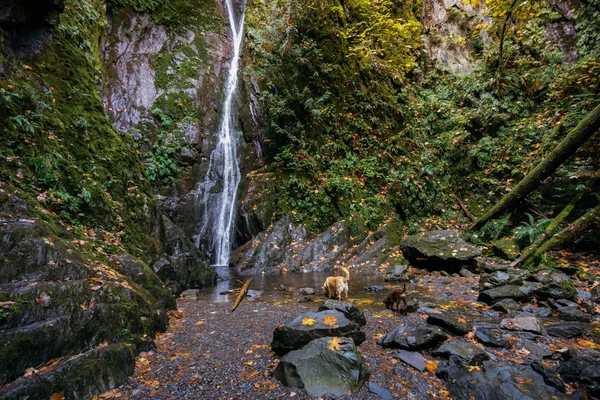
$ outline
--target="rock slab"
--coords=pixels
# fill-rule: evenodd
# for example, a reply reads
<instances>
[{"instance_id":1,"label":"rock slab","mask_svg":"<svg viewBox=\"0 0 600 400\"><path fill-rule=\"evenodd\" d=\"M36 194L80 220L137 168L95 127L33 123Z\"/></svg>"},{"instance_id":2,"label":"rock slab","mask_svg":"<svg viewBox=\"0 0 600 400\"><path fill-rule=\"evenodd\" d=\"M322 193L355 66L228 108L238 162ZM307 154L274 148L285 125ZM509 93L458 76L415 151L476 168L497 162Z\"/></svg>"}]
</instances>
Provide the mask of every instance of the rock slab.
<instances>
[{"instance_id":1,"label":"rock slab","mask_svg":"<svg viewBox=\"0 0 600 400\"><path fill-rule=\"evenodd\" d=\"M308 395L316 397L329 396L345 396L349 392L357 392L369 378L370 370L357 350L352 338L345 338L323 337L312 341L300 350L291 351L283 357L273 372L273 376L286 386L304 388ZM330 342L335 339L339 340L339 350L330 348Z\"/></svg>"},{"instance_id":2,"label":"rock slab","mask_svg":"<svg viewBox=\"0 0 600 400\"><path fill-rule=\"evenodd\" d=\"M348 337L352 338L354 343L358 345L366 340L366 336L362 326L348 319L342 312L335 310L326 310L315 312L311 311L300 315L289 321L277 327L274 332L271 348L274 352L281 356L293 350L297 350L306 345L315 339L331 336ZM335 325L330 325L334 321Z\"/></svg>"},{"instance_id":3,"label":"rock slab","mask_svg":"<svg viewBox=\"0 0 600 400\"><path fill-rule=\"evenodd\" d=\"M401 245L401 249L405 258L413 265L426 268L440 270L449 270L457 272L464 266L476 266L475 258L481 255L481 250L466 242L459 236L457 232L449 230L423 232L415 235L409 236L402 240Z\"/></svg>"}]
</instances>

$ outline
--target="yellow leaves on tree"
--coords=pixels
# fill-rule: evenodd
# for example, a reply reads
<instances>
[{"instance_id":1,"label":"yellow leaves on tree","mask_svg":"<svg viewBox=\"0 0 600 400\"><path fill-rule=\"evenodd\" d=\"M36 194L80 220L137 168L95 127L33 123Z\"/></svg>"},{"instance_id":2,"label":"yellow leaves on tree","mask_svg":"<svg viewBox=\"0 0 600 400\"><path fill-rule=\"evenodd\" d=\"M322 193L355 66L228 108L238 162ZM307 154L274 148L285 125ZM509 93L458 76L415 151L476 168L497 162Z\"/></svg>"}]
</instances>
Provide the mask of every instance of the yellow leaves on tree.
<instances>
[{"instance_id":1,"label":"yellow leaves on tree","mask_svg":"<svg viewBox=\"0 0 600 400\"><path fill-rule=\"evenodd\" d=\"M336 317L332 315L326 315L328 316L324 317L323 321L325 325L333 327L337 327L337 321L338 321L337 317Z\"/></svg>"},{"instance_id":2,"label":"yellow leaves on tree","mask_svg":"<svg viewBox=\"0 0 600 400\"><path fill-rule=\"evenodd\" d=\"M302 325L306 326L310 326L314 325L315 321L315 320L309 317L307 317L302 320Z\"/></svg>"},{"instance_id":3,"label":"yellow leaves on tree","mask_svg":"<svg viewBox=\"0 0 600 400\"><path fill-rule=\"evenodd\" d=\"M343 339L338 337L333 337L328 343L328 348L333 351L340 351L341 349L340 343L341 344L345 343Z\"/></svg>"}]
</instances>

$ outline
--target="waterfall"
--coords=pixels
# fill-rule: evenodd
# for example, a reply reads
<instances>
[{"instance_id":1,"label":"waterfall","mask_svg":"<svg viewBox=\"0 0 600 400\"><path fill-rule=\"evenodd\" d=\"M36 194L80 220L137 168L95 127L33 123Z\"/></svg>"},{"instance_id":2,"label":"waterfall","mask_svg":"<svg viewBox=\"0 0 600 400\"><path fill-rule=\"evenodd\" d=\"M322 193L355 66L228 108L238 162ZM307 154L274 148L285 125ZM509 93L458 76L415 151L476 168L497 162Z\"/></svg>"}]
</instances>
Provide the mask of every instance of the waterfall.
<instances>
[{"instance_id":1,"label":"waterfall","mask_svg":"<svg viewBox=\"0 0 600 400\"><path fill-rule=\"evenodd\" d=\"M205 235L209 235L212 252L211 259L214 265L228 266L232 244L232 230L234 225L236 196L241 177L237 155L237 146L239 141L240 133L235 130L233 124L235 111L232 106L236 99L238 79L244 24L244 11L243 7L239 22L236 24L232 0L225 0L228 15L232 33L232 45L233 55L231 59L225 86L225 96L222 108L222 115L218 133L218 142L210 157L209 166L205 178L203 191L204 220L201 232L198 236L198 244L200 248L200 239ZM216 187L217 191L212 190Z\"/></svg>"}]
</instances>

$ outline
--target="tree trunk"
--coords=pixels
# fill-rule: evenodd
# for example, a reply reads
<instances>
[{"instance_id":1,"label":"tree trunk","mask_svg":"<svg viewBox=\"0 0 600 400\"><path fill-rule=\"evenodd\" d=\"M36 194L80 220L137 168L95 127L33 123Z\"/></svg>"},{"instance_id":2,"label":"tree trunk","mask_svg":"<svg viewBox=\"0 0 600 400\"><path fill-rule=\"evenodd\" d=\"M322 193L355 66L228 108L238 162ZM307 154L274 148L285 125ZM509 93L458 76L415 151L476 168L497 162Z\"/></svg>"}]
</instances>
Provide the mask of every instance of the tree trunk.
<instances>
[{"instance_id":1,"label":"tree trunk","mask_svg":"<svg viewBox=\"0 0 600 400\"><path fill-rule=\"evenodd\" d=\"M518 0L513 0L506 15L502 28L500 37L499 48L499 53L498 76L498 89L500 86L500 79L502 74L503 64L503 49L506 30L509 21L515 7L516 7Z\"/></svg>"},{"instance_id":2,"label":"tree trunk","mask_svg":"<svg viewBox=\"0 0 600 400\"><path fill-rule=\"evenodd\" d=\"M524 250L519 258L511 263L510 267L515 267L521 264L527 265L533 261L533 256L537 249L553 234L563 221L567 218L586 192L587 191L582 191L572 199L565 207L551 222L541 235L529 246ZM598 178L593 178L588 181L586 186L590 188L593 186Z\"/></svg>"},{"instance_id":3,"label":"tree trunk","mask_svg":"<svg viewBox=\"0 0 600 400\"><path fill-rule=\"evenodd\" d=\"M551 236L558 227L568 216L574 208L576 204L581 198L583 195L583 191L579 195L572 199L570 203L556 216L544 231L536 240L523 251L520 257L511 263L510 267L515 267L522 263L527 264L532 261L532 257L538 248L545 242L547 238Z\"/></svg>"},{"instance_id":4,"label":"tree trunk","mask_svg":"<svg viewBox=\"0 0 600 400\"><path fill-rule=\"evenodd\" d=\"M532 262L538 259L547 252L557 247L574 239L578 233L586 229L595 221L600 220L600 204L594 208L591 209L581 217L540 246L531 257L530 260Z\"/></svg>"},{"instance_id":5,"label":"tree trunk","mask_svg":"<svg viewBox=\"0 0 600 400\"><path fill-rule=\"evenodd\" d=\"M573 129L569 133L557 147L528 174L523 178L515 188L501 199L494 207L469 227L470 230L476 230L482 227L486 222L499 216L508 211L512 210L521 200L538 187L540 183L550 175L585 142L600 128L600 104L594 109Z\"/></svg>"}]
</instances>

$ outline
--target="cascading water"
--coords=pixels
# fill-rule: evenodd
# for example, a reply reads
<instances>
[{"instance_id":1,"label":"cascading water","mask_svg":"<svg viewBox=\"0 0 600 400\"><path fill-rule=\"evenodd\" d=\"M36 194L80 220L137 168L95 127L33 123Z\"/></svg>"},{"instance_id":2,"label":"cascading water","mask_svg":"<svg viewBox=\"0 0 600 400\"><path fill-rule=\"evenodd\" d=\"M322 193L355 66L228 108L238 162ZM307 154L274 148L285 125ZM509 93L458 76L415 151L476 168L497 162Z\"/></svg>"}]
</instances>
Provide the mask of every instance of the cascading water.
<instances>
[{"instance_id":1,"label":"cascading water","mask_svg":"<svg viewBox=\"0 0 600 400\"><path fill-rule=\"evenodd\" d=\"M234 113L233 105L236 99L239 67L244 25L244 10L242 6L240 21L236 24L232 0L225 0L227 11L232 32L232 56L225 87L225 98L223 103L222 116L219 129L217 145L211 154L203 190L204 220L201 232L198 236L198 248L203 237L209 234L212 253L211 258L213 264L220 266L228 265L230 256L237 190L241 177L238 163L237 150L240 134L233 127Z\"/></svg>"}]
</instances>

